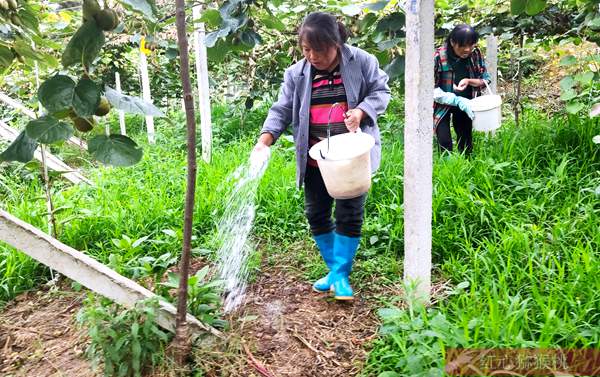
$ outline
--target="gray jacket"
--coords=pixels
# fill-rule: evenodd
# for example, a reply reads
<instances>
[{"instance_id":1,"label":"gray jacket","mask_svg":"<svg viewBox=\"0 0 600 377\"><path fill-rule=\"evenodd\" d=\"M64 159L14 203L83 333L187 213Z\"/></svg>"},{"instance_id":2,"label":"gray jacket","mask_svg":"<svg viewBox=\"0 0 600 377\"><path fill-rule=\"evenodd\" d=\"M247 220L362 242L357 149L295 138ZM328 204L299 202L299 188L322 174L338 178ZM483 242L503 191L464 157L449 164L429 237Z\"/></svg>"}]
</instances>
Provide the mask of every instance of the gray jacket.
<instances>
[{"instance_id":1,"label":"gray jacket","mask_svg":"<svg viewBox=\"0 0 600 377\"><path fill-rule=\"evenodd\" d=\"M358 48L346 44L341 47L341 58L340 67L349 109L359 108L367 114L361 125L361 129L375 138L375 145L371 152L371 159L372 173L378 169L381 159L381 145L379 129L377 125L377 116L384 112L390 100L390 90L387 84L389 78L384 71L380 69L377 59L372 55ZM308 150L309 124L309 115L312 85L311 66L305 58L285 70L284 79L277 102L273 104L263 125L261 133L270 133L276 141L291 123L293 130L293 136L296 149L296 182L298 187L302 186L306 170Z\"/></svg>"}]
</instances>

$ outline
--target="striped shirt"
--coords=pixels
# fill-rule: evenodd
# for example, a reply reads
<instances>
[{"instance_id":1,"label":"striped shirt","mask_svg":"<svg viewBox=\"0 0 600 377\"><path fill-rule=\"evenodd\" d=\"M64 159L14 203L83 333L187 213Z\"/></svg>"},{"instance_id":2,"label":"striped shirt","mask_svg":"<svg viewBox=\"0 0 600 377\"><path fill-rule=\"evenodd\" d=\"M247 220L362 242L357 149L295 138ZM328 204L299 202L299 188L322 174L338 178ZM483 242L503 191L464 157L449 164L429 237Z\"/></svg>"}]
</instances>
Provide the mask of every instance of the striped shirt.
<instances>
[{"instance_id":1,"label":"striped shirt","mask_svg":"<svg viewBox=\"0 0 600 377\"><path fill-rule=\"evenodd\" d=\"M309 124L309 149L314 145L320 141L327 138L327 129L330 120L330 135L332 136L348 132L344 120L344 115L348 110L347 99L345 89L340 71L340 67L338 64L331 72L313 69L312 88ZM308 162L309 166L318 167L317 162L309 157ZM336 102L340 105L332 108ZM330 111L331 115L329 120Z\"/></svg>"}]
</instances>

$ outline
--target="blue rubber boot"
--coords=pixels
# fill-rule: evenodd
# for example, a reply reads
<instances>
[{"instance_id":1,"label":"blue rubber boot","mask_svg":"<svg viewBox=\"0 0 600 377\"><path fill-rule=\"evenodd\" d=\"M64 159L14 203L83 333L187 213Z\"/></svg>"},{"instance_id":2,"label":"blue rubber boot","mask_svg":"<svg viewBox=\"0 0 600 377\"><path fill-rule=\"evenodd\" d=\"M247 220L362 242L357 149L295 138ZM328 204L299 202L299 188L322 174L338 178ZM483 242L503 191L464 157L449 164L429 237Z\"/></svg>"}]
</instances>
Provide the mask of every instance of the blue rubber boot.
<instances>
[{"instance_id":1,"label":"blue rubber boot","mask_svg":"<svg viewBox=\"0 0 600 377\"><path fill-rule=\"evenodd\" d=\"M333 253L334 257L334 266L331 273L332 286L336 300L353 300L353 291L349 281L349 277L352 267L355 255L360 241L360 237L349 237L335 233L335 237Z\"/></svg>"},{"instance_id":2,"label":"blue rubber boot","mask_svg":"<svg viewBox=\"0 0 600 377\"><path fill-rule=\"evenodd\" d=\"M331 232L314 236L313 237L317 245L321 255L326 264L330 271L332 270L334 262L333 254L334 242L334 233L332 230ZM326 276L316 281L313 285L313 290L320 293L329 292L331 288L332 283L330 279L332 273L328 273Z\"/></svg>"}]
</instances>

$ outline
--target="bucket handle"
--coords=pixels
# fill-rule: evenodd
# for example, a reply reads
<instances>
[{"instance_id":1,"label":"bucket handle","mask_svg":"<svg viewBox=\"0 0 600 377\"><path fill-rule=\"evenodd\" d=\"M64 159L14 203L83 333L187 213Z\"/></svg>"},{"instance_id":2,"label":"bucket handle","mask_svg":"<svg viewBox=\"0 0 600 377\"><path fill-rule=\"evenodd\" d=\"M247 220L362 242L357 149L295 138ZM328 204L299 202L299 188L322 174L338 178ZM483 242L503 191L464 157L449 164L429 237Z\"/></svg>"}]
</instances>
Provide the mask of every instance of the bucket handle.
<instances>
[{"instance_id":1,"label":"bucket handle","mask_svg":"<svg viewBox=\"0 0 600 377\"><path fill-rule=\"evenodd\" d=\"M483 81L484 83L487 88L487 90L490 95L494 95L495 94L492 90L487 81L488 80L483 79Z\"/></svg>"},{"instance_id":2,"label":"bucket handle","mask_svg":"<svg viewBox=\"0 0 600 377\"><path fill-rule=\"evenodd\" d=\"M329 153L330 148L331 118L331 114L333 109L337 107L341 107L341 105L339 102L335 102L331 107L328 114L327 131L327 156ZM319 150L322 159L326 159L327 158L323 155L322 150ZM346 117L345 113L344 112L344 117Z\"/></svg>"}]
</instances>

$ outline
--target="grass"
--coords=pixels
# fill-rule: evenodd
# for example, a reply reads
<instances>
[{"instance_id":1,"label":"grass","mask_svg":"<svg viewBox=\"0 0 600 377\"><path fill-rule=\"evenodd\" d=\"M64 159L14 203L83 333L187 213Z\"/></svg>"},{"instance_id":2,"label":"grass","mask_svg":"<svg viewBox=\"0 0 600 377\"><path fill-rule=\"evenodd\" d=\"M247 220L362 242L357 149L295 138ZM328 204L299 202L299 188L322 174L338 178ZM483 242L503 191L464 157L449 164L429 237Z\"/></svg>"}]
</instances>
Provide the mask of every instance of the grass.
<instances>
[{"instance_id":1,"label":"grass","mask_svg":"<svg viewBox=\"0 0 600 377\"><path fill-rule=\"evenodd\" d=\"M444 347L492 348L497 347L561 347L566 348L599 347L600 283L596 278L600 265L598 252L600 244L600 207L597 189L600 185L600 148L590 140L599 130L597 122L560 119L546 120L536 114L530 114L523 128L506 127L497 137L488 140L478 139L475 158L466 159L458 155L436 159L434 178L433 225L433 248L437 279L449 281L464 288L428 309L413 305L400 309L393 306L381 312L383 336L374 343L363 375L376 375L388 371L387 375L416 376L442 375Z\"/></svg>"},{"instance_id":2,"label":"grass","mask_svg":"<svg viewBox=\"0 0 600 377\"><path fill-rule=\"evenodd\" d=\"M600 149L590 141L600 130L598 123L564 118L547 119L539 113L527 112L521 129L509 123L492 139L477 135L474 157L468 159L459 155L435 156L433 214L434 280L446 283L452 288L430 309L412 305L395 306L403 297L381 296L382 335L370 345L370 355L362 374L373 377L387 371L404 376L441 375L444 346L487 347L598 347L600 294L599 270L600 216L598 189L600 185ZM185 178L185 143L182 113L172 113L175 127L157 121L158 138L156 146L145 145L142 127L132 128L132 135L145 147L145 157L139 165L129 168L89 168L95 187L56 185L54 196L59 210L60 240L138 279L144 270L160 275L179 255ZM352 282L366 296L374 285L401 285L403 248L403 154L401 100L395 100L381 123L384 145L382 169L377 173L367 202L365 226ZM302 192L294 187L294 146L282 139L275 146L269 168L259 188L257 215L253 235L260 245L260 254L252 260L254 274L259 272L261 257L273 264L290 263L302 270L308 280L315 278L325 271L311 240L304 215ZM212 110L215 127L215 148L212 164L199 163L194 239L195 256L214 257L217 218L224 210L229 174L247 158L268 107L263 105L247 113L218 105ZM38 179L13 164L0 173L2 206L14 215L45 229L44 202ZM6 246L0 248L0 301L9 299L19 292L31 288L48 276L47 270Z\"/></svg>"}]
</instances>

